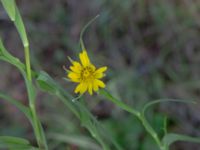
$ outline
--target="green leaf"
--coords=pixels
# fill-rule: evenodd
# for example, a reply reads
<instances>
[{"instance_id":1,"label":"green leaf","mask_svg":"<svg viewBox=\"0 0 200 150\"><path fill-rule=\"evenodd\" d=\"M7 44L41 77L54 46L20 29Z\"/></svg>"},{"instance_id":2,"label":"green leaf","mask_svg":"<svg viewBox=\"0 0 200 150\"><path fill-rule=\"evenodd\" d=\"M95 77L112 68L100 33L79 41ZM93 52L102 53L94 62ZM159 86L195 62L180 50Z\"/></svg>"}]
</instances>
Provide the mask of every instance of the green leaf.
<instances>
[{"instance_id":1,"label":"green leaf","mask_svg":"<svg viewBox=\"0 0 200 150\"><path fill-rule=\"evenodd\" d=\"M166 115L164 119L164 125L163 123L164 126L163 127L164 135L166 135L168 131L167 130L168 123L168 119Z\"/></svg>"},{"instance_id":2,"label":"green leaf","mask_svg":"<svg viewBox=\"0 0 200 150\"><path fill-rule=\"evenodd\" d=\"M28 47L29 45L29 44L26 32L22 18L19 11L17 7L16 8L16 15L14 23L20 35L22 42L24 46L24 47Z\"/></svg>"},{"instance_id":3,"label":"green leaf","mask_svg":"<svg viewBox=\"0 0 200 150\"><path fill-rule=\"evenodd\" d=\"M25 145L29 144L29 141L25 139L16 137L6 136L0 136L0 142L3 142L13 144Z\"/></svg>"},{"instance_id":4,"label":"green leaf","mask_svg":"<svg viewBox=\"0 0 200 150\"><path fill-rule=\"evenodd\" d=\"M185 141L189 142L200 143L200 138L187 136L185 135L177 134L173 133L170 133L166 134L163 138L162 142L167 146L169 146L173 143L177 141Z\"/></svg>"},{"instance_id":5,"label":"green leaf","mask_svg":"<svg viewBox=\"0 0 200 150\"><path fill-rule=\"evenodd\" d=\"M18 9L16 5L15 6L15 1L13 0L1 0L3 5L9 16L14 23L19 33L24 47L28 47L29 45L29 44L26 32L22 18Z\"/></svg>"},{"instance_id":6,"label":"green leaf","mask_svg":"<svg viewBox=\"0 0 200 150\"><path fill-rule=\"evenodd\" d=\"M18 58L13 56L8 52L4 46L1 37L0 40L0 53L1 59L8 62L12 64L18 68L22 71L23 70L25 70L25 66Z\"/></svg>"},{"instance_id":7,"label":"green leaf","mask_svg":"<svg viewBox=\"0 0 200 150\"><path fill-rule=\"evenodd\" d=\"M6 143L0 142L0 149L4 149L8 150L6 149L13 150L27 150L31 148L32 147L28 145L24 145L16 144Z\"/></svg>"},{"instance_id":8,"label":"green leaf","mask_svg":"<svg viewBox=\"0 0 200 150\"><path fill-rule=\"evenodd\" d=\"M80 120L83 127L87 128L91 135L101 144L102 148L102 149L106 150L110 150L110 149L106 143L108 142L108 140L103 139L100 131L98 128L99 127L99 123L97 121L94 117L85 106L84 101L82 98L81 101L77 101L77 105L80 111ZM107 142L105 142L106 140Z\"/></svg>"},{"instance_id":9,"label":"green leaf","mask_svg":"<svg viewBox=\"0 0 200 150\"><path fill-rule=\"evenodd\" d=\"M1 1L3 5L3 6L8 14L8 16L12 19L10 20L15 21L15 16L16 10L15 9L16 7L15 0L1 0Z\"/></svg>"},{"instance_id":10,"label":"green leaf","mask_svg":"<svg viewBox=\"0 0 200 150\"><path fill-rule=\"evenodd\" d=\"M5 48L0 38L0 50L2 51L3 55L4 56L0 57L0 59L1 59L10 63L17 67L19 69L25 80L28 92L29 99L30 99L32 103L34 103L36 95L36 94L33 84L27 77L25 69L25 65L22 63L21 62L19 59L11 55Z\"/></svg>"},{"instance_id":11,"label":"green leaf","mask_svg":"<svg viewBox=\"0 0 200 150\"><path fill-rule=\"evenodd\" d=\"M45 72L41 71L38 75L37 80L38 85L42 90L54 95L56 95L67 107L70 111L75 114L75 115L80 121L83 126L88 129L89 132L94 135L94 138L102 145L104 145L104 141L101 139L99 131L103 132L103 128L101 126L101 130L97 129L97 125L99 129L100 127L100 125L96 119L83 104L80 103L80 101L73 101L71 100L76 99L72 96L64 89L57 83ZM118 145L107 133L105 137L107 141L109 141L119 150L121 149ZM106 147L105 145L106 149L109 149Z\"/></svg>"},{"instance_id":12,"label":"green leaf","mask_svg":"<svg viewBox=\"0 0 200 150\"><path fill-rule=\"evenodd\" d=\"M4 46L1 38L0 39L0 51L1 53L0 54L2 55L7 51Z\"/></svg>"},{"instance_id":13,"label":"green leaf","mask_svg":"<svg viewBox=\"0 0 200 150\"><path fill-rule=\"evenodd\" d=\"M50 93L48 94L52 94L58 96L69 109L79 118L80 118L80 115L78 109L76 107L74 102L72 102L72 99L74 99L71 95L67 94L67 92L56 83L46 72L42 71L38 74L38 76L36 80L38 84L39 87L44 91Z\"/></svg>"},{"instance_id":14,"label":"green leaf","mask_svg":"<svg viewBox=\"0 0 200 150\"><path fill-rule=\"evenodd\" d=\"M53 133L49 134L51 138L57 140L61 142L64 142L77 145L78 146L84 148L88 150L101 150L101 147L99 146L93 141L89 138L84 136L78 135L72 135L60 134L56 133Z\"/></svg>"},{"instance_id":15,"label":"green leaf","mask_svg":"<svg viewBox=\"0 0 200 150\"><path fill-rule=\"evenodd\" d=\"M197 102L193 101L185 100L171 99L161 99L159 100L155 100L150 102L146 104L145 105L142 110L143 114L144 114L147 109L153 105L160 103L167 102L174 102L185 103L194 104Z\"/></svg>"},{"instance_id":16,"label":"green leaf","mask_svg":"<svg viewBox=\"0 0 200 150\"><path fill-rule=\"evenodd\" d=\"M37 78L37 82L39 86L42 90L47 92L51 94L56 94L58 91L56 83L55 83L49 75L45 72L41 71L38 76Z\"/></svg>"},{"instance_id":17,"label":"green leaf","mask_svg":"<svg viewBox=\"0 0 200 150\"><path fill-rule=\"evenodd\" d=\"M39 150L39 149L32 146L30 144L28 140L22 138L9 136L0 136L0 148L2 149L17 150Z\"/></svg>"},{"instance_id":18,"label":"green leaf","mask_svg":"<svg viewBox=\"0 0 200 150\"><path fill-rule=\"evenodd\" d=\"M29 108L25 106L17 100L12 98L8 96L2 92L0 92L0 96L1 100L4 100L12 104L18 108L21 112L23 112L30 121L33 120L31 118L31 114Z\"/></svg>"},{"instance_id":19,"label":"green leaf","mask_svg":"<svg viewBox=\"0 0 200 150\"><path fill-rule=\"evenodd\" d=\"M133 108L132 108L123 102L115 98L107 91L103 89L99 91L99 94L105 97L109 100L115 104L119 107L128 112L136 116L139 116L140 114L138 111Z\"/></svg>"},{"instance_id":20,"label":"green leaf","mask_svg":"<svg viewBox=\"0 0 200 150\"><path fill-rule=\"evenodd\" d=\"M3 51L6 50L2 48L4 48L3 45L1 38L0 39L0 56L4 55L3 54Z\"/></svg>"}]
</instances>

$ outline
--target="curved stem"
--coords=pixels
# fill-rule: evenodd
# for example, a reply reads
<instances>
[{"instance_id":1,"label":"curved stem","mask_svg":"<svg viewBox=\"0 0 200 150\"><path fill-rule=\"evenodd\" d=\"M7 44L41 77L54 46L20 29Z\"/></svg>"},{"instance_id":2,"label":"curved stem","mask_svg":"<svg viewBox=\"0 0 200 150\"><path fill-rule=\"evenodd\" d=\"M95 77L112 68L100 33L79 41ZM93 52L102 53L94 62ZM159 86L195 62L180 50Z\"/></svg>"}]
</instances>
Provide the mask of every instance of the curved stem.
<instances>
[{"instance_id":1,"label":"curved stem","mask_svg":"<svg viewBox=\"0 0 200 150\"><path fill-rule=\"evenodd\" d=\"M80 42L81 50L84 50L85 48L83 40L83 35L86 29L100 16L98 15L96 16L92 19L85 25L81 31L80 36Z\"/></svg>"},{"instance_id":2,"label":"curved stem","mask_svg":"<svg viewBox=\"0 0 200 150\"><path fill-rule=\"evenodd\" d=\"M138 117L138 119L139 119L146 130L152 137L155 141L157 145L158 145L161 150L165 150L163 148L163 146L160 139L159 138L156 132L155 131L146 119L144 115L142 114L141 113Z\"/></svg>"},{"instance_id":3,"label":"curved stem","mask_svg":"<svg viewBox=\"0 0 200 150\"><path fill-rule=\"evenodd\" d=\"M165 145L164 146L160 139L157 133L156 132L147 120L144 114L144 111L140 112L134 109L127 105L122 101L119 100L115 98L106 90L102 90L98 93L104 96L109 100L115 104L119 107L128 112L132 114L138 118L141 122L145 129L151 136L153 138L160 149L161 150L168 150L168 146L167 148Z\"/></svg>"}]
</instances>

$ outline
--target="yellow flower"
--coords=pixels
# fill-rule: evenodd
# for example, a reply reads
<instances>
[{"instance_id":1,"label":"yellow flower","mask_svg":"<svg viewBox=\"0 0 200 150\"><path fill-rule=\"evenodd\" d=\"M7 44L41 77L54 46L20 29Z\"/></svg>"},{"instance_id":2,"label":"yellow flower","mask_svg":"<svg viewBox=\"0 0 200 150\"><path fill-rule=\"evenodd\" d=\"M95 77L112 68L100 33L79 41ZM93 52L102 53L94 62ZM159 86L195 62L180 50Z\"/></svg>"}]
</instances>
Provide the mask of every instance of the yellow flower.
<instances>
[{"instance_id":1,"label":"yellow flower","mask_svg":"<svg viewBox=\"0 0 200 150\"><path fill-rule=\"evenodd\" d=\"M99 89L100 88L105 88L105 86L104 82L100 80L102 78L106 75L104 73L107 69L107 67L102 67L98 69L91 63L87 53L86 50L83 50L79 55L80 61L81 63L71 60L72 66L70 66L70 70L68 74L68 78L73 82L79 83L75 89L74 93L78 93L82 94L88 91L90 95L92 95L94 90L96 93Z\"/></svg>"}]
</instances>

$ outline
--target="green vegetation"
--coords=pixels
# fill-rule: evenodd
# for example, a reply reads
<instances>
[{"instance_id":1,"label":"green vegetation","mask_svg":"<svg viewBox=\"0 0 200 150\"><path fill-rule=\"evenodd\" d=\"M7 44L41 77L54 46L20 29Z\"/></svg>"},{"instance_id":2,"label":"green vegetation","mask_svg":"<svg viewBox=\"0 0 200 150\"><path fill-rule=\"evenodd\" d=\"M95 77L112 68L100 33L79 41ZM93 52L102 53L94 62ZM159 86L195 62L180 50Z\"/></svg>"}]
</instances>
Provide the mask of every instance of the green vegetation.
<instances>
[{"instance_id":1,"label":"green vegetation","mask_svg":"<svg viewBox=\"0 0 200 150\"><path fill-rule=\"evenodd\" d=\"M28 15L30 26L27 25L30 38L29 42L22 17L14 0L0 0L10 19L5 21L13 24L21 39L23 47L14 46L14 52L9 44L13 37L16 42L16 36L9 36L6 31L1 31L0 48L0 56L2 72L1 78L7 74L3 71L12 66L11 74L18 75L21 83L23 77L26 89L22 97L25 101L13 97L11 89L4 88L0 90L0 98L8 105L13 105L23 113L26 118L21 119L29 121L28 125L23 124L18 120L10 117L3 119L0 131L0 148L5 149L34 150L61 149L110 150L114 149L119 150L169 150L170 146L178 141L187 141L191 150L197 147L191 148L190 143L199 143L200 139L191 132L198 132L198 126L189 128L191 135L179 133L174 128L180 127L184 128L185 124L194 124L180 115L187 116L184 112L190 110L198 113L188 117L197 118L199 112L195 111L198 106L199 83L200 79L198 29L199 24L198 17L198 8L200 4L188 1L180 2L171 2L156 0L151 2L144 0L137 1L127 0L123 2L118 0L114 1L93 1L89 4L78 3L71 1L66 5L62 0L55 8L55 2L47 2L53 10L53 14L44 9L45 3L31 5L25 2L27 8L41 7L38 11L29 11ZM81 96L73 94L74 85L62 78L66 75L62 67L67 60L67 56L78 55L78 51L83 49L85 46L92 60L96 64L108 66L106 81L107 85L105 90L101 90L94 96L85 95ZM82 37L85 30L84 25L99 12L100 16L94 25L87 27L87 35L84 33L84 43ZM83 12L79 14L66 12L76 10L74 4ZM41 27L45 17L51 20ZM21 89L18 84L10 83L11 87L17 86L17 90ZM96 13L92 16L88 16L87 10ZM75 26L71 25L72 22L77 22ZM52 27L56 28L51 34ZM8 26L3 28L11 30ZM34 22L40 27L34 26ZM80 44L78 41L80 32ZM32 40L34 45L30 47ZM16 115L11 111L11 115Z\"/></svg>"}]
</instances>

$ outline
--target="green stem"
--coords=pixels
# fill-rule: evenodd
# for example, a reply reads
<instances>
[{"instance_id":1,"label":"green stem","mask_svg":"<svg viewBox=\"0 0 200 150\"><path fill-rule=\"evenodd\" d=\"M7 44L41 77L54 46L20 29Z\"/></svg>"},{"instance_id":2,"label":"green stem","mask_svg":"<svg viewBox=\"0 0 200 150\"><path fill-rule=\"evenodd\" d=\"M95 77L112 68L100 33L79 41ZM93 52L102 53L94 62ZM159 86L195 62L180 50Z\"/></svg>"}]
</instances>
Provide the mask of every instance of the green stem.
<instances>
[{"instance_id":1,"label":"green stem","mask_svg":"<svg viewBox=\"0 0 200 150\"><path fill-rule=\"evenodd\" d=\"M155 131L146 119L144 115L143 114L139 114L141 115L137 116L138 118L142 123L142 124L146 130L152 137L155 141L158 146L161 150L166 150L162 148L164 148L156 132Z\"/></svg>"},{"instance_id":2,"label":"green stem","mask_svg":"<svg viewBox=\"0 0 200 150\"><path fill-rule=\"evenodd\" d=\"M46 145L46 140L41 128L40 124L41 124L39 119L38 118L36 111L35 104L35 97L31 94L34 93L32 82L31 68L30 59L30 53L29 46L25 46L24 48L26 69L26 76L28 80L29 81L26 81L28 91L29 99L29 106L31 111L33 122L32 126L33 124L34 131L38 145L40 150L48 150L47 143Z\"/></svg>"},{"instance_id":3,"label":"green stem","mask_svg":"<svg viewBox=\"0 0 200 150\"><path fill-rule=\"evenodd\" d=\"M162 145L161 150L169 150L169 147L165 146L163 146Z\"/></svg>"},{"instance_id":4,"label":"green stem","mask_svg":"<svg viewBox=\"0 0 200 150\"><path fill-rule=\"evenodd\" d=\"M30 59L30 55L29 46L25 46L24 48L25 58L25 62L26 66L27 78L30 80L28 81L32 81L31 70Z\"/></svg>"},{"instance_id":5,"label":"green stem","mask_svg":"<svg viewBox=\"0 0 200 150\"><path fill-rule=\"evenodd\" d=\"M117 99L110 94L107 90L103 89L99 91L99 95L100 93L101 95L107 97L105 98L109 98L107 99L114 103L121 108L126 111L138 117L139 117L140 113L136 110L127 105L123 102Z\"/></svg>"},{"instance_id":6,"label":"green stem","mask_svg":"<svg viewBox=\"0 0 200 150\"><path fill-rule=\"evenodd\" d=\"M32 82L31 68L30 57L30 53L28 43L25 47L24 45L25 64L25 68L23 63L21 63L19 59L11 55L5 48L1 40L0 41L1 56L0 59L1 59L17 67L23 76L25 80L26 86L28 92L29 106L31 113L31 124L32 124L38 145L40 148L40 150L48 150L48 147L46 143L46 139L44 133L39 119L38 119L35 107L35 95L34 86Z\"/></svg>"},{"instance_id":7,"label":"green stem","mask_svg":"<svg viewBox=\"0 0 200 150\"><path fill-rule=\"evenodd\" d=\"M117 99L112 96L109 92L105 90L101 90L100 92L99 90L99 93L107 98L112 102L124 110L132 114L138 118L141 122L145 129L152 137L153 138L160 149L161 150L169 150L167 149L169 148L164 145L163 144L160 139L157 133L156 132L149 123L146 118L144 114L144 110L142 113L132 108L124 103L124 102Z\"/></svg>"},{"instance_id":8,"label":"green stem","mask_svg":"<svg viewBox=\"0 0 200 150\"><path fill-rule=\"evenodd\" d=\"M101 138L96 138L99 142L101 145L103 149L104 150L110 150L102 140Z\"/></svg>"},{"instance_id":9,"label":"green stem","mask_svg":"<svg viewBox=\"0 0 200 150\"><path fill-rule=\"evenodd\" d=\"M41 136L39 126L38 120L39 121L37 117L35 106L30 104L30 106L29 106L31 111L33 124L32 123L34 130L34 132L36 137L37 143L39 147L40 150L44 150L44 146Z\"/></svg>"},{"instance_id":10,"label":"green stem","mask_svg":"<svg viewBox=\"0 0 200 150\"><path fill-rule=\"evenodd\" d=\"M85 50L85 48L83 40L83 35L87 28L100 16L98 15L96 16L92 19L85 25L81 31L80 36L80 42L81 50Z\"/></svg>"}]
</instances>

